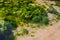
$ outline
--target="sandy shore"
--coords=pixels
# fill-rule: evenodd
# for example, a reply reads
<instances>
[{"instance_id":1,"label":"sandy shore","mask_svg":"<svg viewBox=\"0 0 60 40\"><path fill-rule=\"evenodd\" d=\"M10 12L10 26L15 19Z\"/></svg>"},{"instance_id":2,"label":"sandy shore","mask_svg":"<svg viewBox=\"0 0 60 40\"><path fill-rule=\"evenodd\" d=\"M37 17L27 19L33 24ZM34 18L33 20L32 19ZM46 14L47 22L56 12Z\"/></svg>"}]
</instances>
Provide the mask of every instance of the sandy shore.
<instances>
[{"instance_id":1,"label":"sandy shore","mask_svg":"<svg viewBox=\"0 0 60 40\"><path fill-rule=\"evenodd\" d=\"M23 37L23 36L18 37L17 40L60 40L60 21L56 23L51 26L47 27L43 29L41 29L41 28L36 31L38 32L36 32L34 37L29 36L27 35Z\"/></svg>"}]
</instances>

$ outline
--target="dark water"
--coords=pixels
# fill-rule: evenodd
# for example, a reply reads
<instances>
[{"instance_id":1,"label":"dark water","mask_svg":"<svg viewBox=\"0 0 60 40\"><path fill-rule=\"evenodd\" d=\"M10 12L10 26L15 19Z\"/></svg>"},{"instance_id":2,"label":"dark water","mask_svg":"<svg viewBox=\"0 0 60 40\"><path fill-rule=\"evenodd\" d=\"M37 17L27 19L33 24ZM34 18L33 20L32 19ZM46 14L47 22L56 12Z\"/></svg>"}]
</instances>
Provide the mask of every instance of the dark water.
<instances>
[{"instance_id":1,"label":"dark water","mask_svg":"<svg viewBox=\"0 0 60 40\"><path fill-rule=\"evenodd\" d=\"M5 26L7 29L2 32L0 30L0 40L15 40L15 38L12 31L13 30L13 26L11 24L10 25L8 21L7 23L6 21Z\"/></svg>"}]
</instances>

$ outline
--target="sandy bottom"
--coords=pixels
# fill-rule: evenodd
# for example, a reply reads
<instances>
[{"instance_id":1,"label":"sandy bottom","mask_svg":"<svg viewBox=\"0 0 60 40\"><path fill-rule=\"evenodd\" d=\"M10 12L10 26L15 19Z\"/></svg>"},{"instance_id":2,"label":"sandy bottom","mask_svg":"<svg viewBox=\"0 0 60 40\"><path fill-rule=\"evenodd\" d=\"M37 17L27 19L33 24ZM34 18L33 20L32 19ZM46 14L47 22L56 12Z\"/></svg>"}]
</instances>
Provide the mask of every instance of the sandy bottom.
<instances>
[{"instance_id":1,"label":"sandy bottom","mask_svg":"<svg viewBox=\"0 0 60 40\"><path fill-rule=\"evenodd\" d=\"M18 35L17 40L60 40L60 21L56 23L51 26L41 29L41 28L36 31L38 32L36 32L34 37L29 36L27 35L23 36L19 36Z\"/></svg>"}]
</instances>

